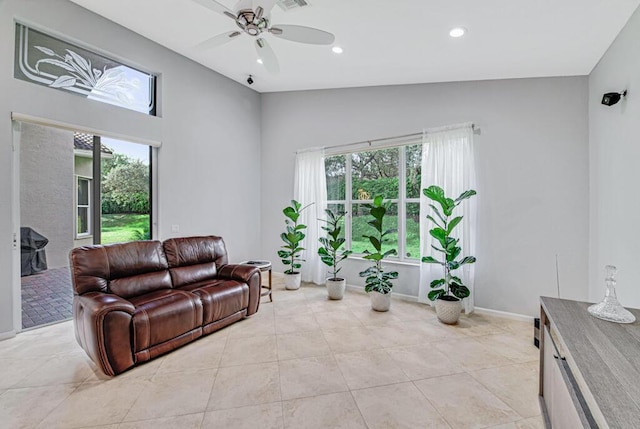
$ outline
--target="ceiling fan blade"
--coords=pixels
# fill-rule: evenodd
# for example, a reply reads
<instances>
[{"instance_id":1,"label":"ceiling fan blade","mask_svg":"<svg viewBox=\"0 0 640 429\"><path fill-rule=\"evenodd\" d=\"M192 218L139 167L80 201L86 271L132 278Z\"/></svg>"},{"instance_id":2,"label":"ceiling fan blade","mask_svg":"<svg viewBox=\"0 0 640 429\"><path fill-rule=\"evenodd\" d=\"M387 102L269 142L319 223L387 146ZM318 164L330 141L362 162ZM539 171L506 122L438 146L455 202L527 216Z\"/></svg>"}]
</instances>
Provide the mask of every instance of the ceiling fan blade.
<instances>
[{"instance_id":1,"label":"ceiling fan blade","mask_svg":"<svg viewBox=\"0 0 640 429\"><path fill-rule=\"evenodd\" d=\"M321 45L327 45L332 44L335 40L335 36L331 33L310 27L291 25L278 25L273 27L269 31L275 36L284 39L301 43Z\"/></svg>"},{"instance_id":2,"label":"ceiling fan blade","mask_svg":"<svg viewBox=\"0 0 640 429\"><path fill-rule=\"evenodd\" d=\"M256 41L256 49L258 56L262 61L263 65L268 72L272 74L276 74L280 72L279 64L278 60L274 52L266 40L259 38Z\"/></svg>"},{"instance_id":3,"label":"ceiling fan blade","mask_svg":"<svg viewBox=\"0 0 640 429\"><path fill-rule=\"evenodd\" d=\"M253 9L253 4L252 0L238 0L234 7L234 11L238 12L239 11L245 9Z\"/></svg>"},{"instance_id":4,"label":"ceiling fan blade","mask_svg":"<svg viewBox=\"0 0 640 429\"><path fill-rule=\"evenodd\" d=\"M232 11L222 4L214 0L192 0L195 2L211 10L229 17L235 20L237 16Z\"/></svg>"},{"instance_id":5,"label":"ceiling fan blade","mask_svg":"<svg viewBox=\"0 0 640 429\"><path fill-rule=\"evenodd\" d=\"M223 33L206 40L196 46L196 49L201 50L207 50L215 48L223 45L233 40L238 36L242 34L240 31L233 31Z\"/></svg>"}]
</instances>

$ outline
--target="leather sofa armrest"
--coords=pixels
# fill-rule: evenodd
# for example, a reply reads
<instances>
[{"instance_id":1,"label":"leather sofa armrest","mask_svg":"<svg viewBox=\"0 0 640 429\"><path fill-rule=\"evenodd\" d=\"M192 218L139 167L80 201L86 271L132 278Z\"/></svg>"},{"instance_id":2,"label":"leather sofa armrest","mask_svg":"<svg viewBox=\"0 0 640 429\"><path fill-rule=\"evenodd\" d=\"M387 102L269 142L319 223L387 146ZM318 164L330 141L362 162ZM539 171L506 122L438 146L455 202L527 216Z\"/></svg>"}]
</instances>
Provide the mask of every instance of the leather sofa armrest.
<instances>
[{"instance_id":1,"label":"leather sofa armrest","mask_svg":"<svg viewBox=\"0 0 640 429\"><path fill-rule=\"evenodd\" d=\"M220 278L240 281L248 283L251 278L256 272L260 273L260 269L252 265L232 264L228 264L221 267L218 271L217 276Z\"/></svg>"},{"instance_id":2,"label":"leather sofa armrest","mask_svg":"<svg viewBox=\"0 0 640 429\"><path fill-rule=\"evenodd\" d=\"M218 278L240 281L246 283L249 288L249 302L247 310L247 317L257 312L259 307L261 290L261 282L262 282L260 269L252 265L232 264L228 264L219 268L217 275Z\"/></svg>"},{"instance_id":3,"label":"leather sofa armrest","mask_svg":"<svg viewBox=\"0 0 640 429\"><path fill-rule=\"evenodd\" d=\"M134 304L116 295L99 292L90 292L82 295L75 295L74 300L74 322L77 341L89 356L101 369L106 375L116 375L135 365L131 330L132 316L135 310Z\"/></svg>"}]
</instances>

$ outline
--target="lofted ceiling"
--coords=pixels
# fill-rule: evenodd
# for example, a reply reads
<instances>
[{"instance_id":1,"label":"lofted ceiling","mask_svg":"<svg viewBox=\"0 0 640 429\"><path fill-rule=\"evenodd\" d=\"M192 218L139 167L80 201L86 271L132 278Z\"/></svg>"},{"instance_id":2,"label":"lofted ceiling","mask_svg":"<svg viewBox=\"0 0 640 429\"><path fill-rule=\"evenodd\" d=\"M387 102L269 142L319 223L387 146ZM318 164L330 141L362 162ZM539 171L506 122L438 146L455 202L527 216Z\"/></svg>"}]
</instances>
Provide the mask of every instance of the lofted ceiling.
<instances>
[{"instance_id":1,"label":"lofted ceiling","mask_svg":"<svg viewBox=\"0 0 640 429\"><path fill-rule=\"evenodd\" d=\"M535 77L585 75L589 74L638 6L640 0L368 0L308 0L310 6L286 11L276 5L271 12L271 23L309 26L332 32L336 37L335 44L345 49L341 55L333 53L332 46L306 45L277 38L270 34L264 35L280 61L280 72L275 75L269 73L258 63L253 38L245 33L227 44L210 50L197 49L198 44L218 34L238 29L233 21L191 0L70 0L80 5L234 80L245 84L249 73L254 77L253 89L262 92L457 81ZM449 29L458 26L466 27L467 35L457 39L449 37ZM233 11L236 0L218 0ZM262 0L252 0L258 6Z\"/></svg>"}]
</instances>

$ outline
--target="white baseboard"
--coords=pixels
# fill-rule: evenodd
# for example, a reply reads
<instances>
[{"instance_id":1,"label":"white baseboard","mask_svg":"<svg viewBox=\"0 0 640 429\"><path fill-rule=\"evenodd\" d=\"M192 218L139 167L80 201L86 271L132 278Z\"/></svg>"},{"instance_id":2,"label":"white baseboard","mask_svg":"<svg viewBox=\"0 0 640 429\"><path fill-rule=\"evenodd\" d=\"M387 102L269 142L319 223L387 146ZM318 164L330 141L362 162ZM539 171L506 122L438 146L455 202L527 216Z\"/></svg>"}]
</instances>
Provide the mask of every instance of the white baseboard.
<instances>
[{"instance_id":1,"label":"white baseboard","mask_svg":"<svg viewBox=\"0 0 640 429\"><path fill-rule=\"evenodd\" d=\"M534 317L524 315L479 307L474 307L474 312L508 319L533 323ZM393 297L394 297L404 301L419 303L417 296L402 294L393 291ZM350 290L364 293L364 287L362 286L347 284L347 289ZM284 276L284 273L273 272L273 275ZM427 302L423 305L429 305Z\"/></svg>"},{"instance_id":2,"label":"white baseboard","mask_svg":"<svg viewBox=\"0 0 640 429\"><path fill-rule=\"evenodd\" d=\"M418 302L418 301L417 297L409 295L397 293L398 292L393 292L393 297L405 301L414 302ZM354 291L365 293L364 291L364 287L363 286L351 285L347 284L347 289Z\"/></svg>"},{"instance_id":3,"label":"white baseboard","mask_svg":"<svg viewBox=\"0 0 640 429\"><path fill-rule=\"evenodd\" d=\"M483 308L479 307L475 307L474 312L477 312L479 314L483 314L500 317L508 319L521 321L533 323L534 317L519 314L490 309Z\"/></svg>"},{"instance_id":4,"label":"white baseboard","mask_svg":"<svg viewBox=\"0 0 640 429\"><path fill-rule=\"evenodd\" d=\"M16 336L16 332L13 330L11 331L0 333L0 341L1 341L12 338Z\"/></svg>"}]
</instances>

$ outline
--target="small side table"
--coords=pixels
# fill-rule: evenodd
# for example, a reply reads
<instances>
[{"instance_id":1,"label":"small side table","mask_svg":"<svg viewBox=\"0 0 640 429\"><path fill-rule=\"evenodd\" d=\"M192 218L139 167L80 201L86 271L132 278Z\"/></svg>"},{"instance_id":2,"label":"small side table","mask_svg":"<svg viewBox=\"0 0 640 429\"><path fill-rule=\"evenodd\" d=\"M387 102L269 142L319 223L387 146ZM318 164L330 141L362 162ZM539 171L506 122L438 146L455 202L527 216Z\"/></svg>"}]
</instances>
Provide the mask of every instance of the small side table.
<instances>
[{"instance_id":1,"label":"small side table","mask_svg":"<svg viewBox=\"0 0 640 429\"><path fill-rule=\"evenodd\" d=\"M273 302L272 293L272 265L270 261L264 260L250 260L248 261L241 262L241 264L248 265L252 265L260 269L261 273L262 272L268 271L268 285L261 285L261 297L265 296L269 296L270 302Z\"/></svg>"}]
</instances>

